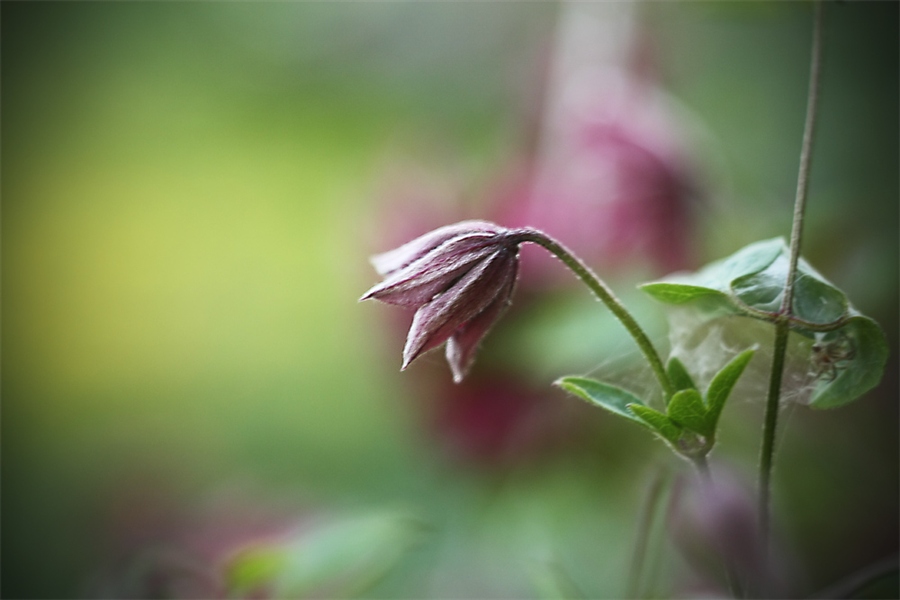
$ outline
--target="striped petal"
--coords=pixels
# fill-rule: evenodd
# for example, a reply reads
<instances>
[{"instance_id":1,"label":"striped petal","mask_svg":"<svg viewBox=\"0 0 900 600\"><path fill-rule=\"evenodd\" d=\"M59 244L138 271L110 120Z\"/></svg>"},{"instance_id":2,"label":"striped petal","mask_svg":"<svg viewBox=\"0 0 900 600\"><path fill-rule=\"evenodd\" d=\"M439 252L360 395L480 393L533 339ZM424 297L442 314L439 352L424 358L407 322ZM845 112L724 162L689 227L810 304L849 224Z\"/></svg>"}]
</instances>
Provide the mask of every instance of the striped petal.
<instances>
[{"instance_id":1,"label":"striped petal","mask_svg":"<svg viewBox=\"0 0 900 600\"><path fill-rule=\"evenodd\" d=\"M508 278L506 274L511 270L515 270L517 262L515 249L500 247L490 256L484 259L467 273L453 286L430 302L424 305L416 312L408 335L404 354L403 369L423 353L447 341L460 327L473 319L490 306L504 288Z\"/></svg>"},{"instance_id":2,"label":"striped petal","mask_svg":"<svg viewBox=\"0 0 900 600\"><path fill-rule=\"evenodd\" d=\"M463 325L448 338L446 346L446 358L452 370L454 382L460 383L468 373L473 363L478 346L493 325L503 314L511 303L511 297L516 283L518 261L514 260L513 267L503 274L504 280L496 297L489 306L472 319Z\"/></svg>"},{"instance_id":3,"label":"striped petal","mask_svg":"<svg viewBox=\"0 0 900 600\"><path fill-rule=\"evenodd\" d=\"M477 220L470 220L438 228L419 237L393 250L373 256L369 259L379 275L387 276L411 264L442 244L447 241L462 234L473 232L500 233L506 229L489 222Z\"/></svg>"},{"instance_id":4,"label":"striped petal","mask_svg":"<svg viewBox=\"0 0 900 600\"><path fill-rule=\"evenodd\" d=\"M418 308L430 301L438 294L444 291L477 263L496 251L496 235L487 233L472 233L464 235L460 235L446 241L409 265L395 272L363 295L361 300L373 298L392 304L414 308Z\"/></svg>"}]
</instances>

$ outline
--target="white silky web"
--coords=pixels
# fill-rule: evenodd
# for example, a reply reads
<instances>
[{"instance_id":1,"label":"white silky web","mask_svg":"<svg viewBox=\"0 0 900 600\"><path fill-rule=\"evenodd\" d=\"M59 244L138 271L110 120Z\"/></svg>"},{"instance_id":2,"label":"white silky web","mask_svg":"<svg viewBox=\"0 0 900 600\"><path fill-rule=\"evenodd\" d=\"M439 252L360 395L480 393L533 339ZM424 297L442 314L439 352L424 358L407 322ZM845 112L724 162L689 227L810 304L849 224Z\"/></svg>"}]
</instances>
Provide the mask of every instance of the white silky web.
<instances>
[{"instance_id":1,"label":"white silky web","mask_svg":"<svg viewBox=\"0 0 900 600\"><path fill-rule=\"evenodd\" d=\"M772 324L747 317L732 315L710 316L698 312L691 307L671 306L666 309L670 327L670 355L678 357L687 368L697 386L704 391L716 373L737 354L749 348L756 348L756 353L734 388L730 402L757 402L764 405L768 394L775 330ZM785 368L782 381L781 404L790 403L808 404L816 383L815 377L810 374L810 354L813 340L792 332L789 339Z\"/></svg>"}]
</instances>

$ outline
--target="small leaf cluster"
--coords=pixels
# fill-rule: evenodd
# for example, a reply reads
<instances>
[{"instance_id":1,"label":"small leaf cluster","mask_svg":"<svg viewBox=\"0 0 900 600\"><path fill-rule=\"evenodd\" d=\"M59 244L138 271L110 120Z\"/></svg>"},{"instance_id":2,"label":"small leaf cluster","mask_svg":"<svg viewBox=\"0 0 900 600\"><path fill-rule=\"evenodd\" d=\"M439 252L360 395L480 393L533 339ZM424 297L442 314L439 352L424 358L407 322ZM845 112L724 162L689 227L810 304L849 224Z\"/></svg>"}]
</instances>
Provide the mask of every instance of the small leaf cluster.
<instances>
[{"instance_id":1,"label":"small leaf cluster","mask_svg":"<svg viewBox=\"0 0 900 600\"><path fill-rule=\"evenodd\" d=\"M826 279L801 258L798 262L790 311L782 311L791 252L782 238L753 243L724 259L711 263L694 273L676 274L664 280L645 284L640 288L658 301L671 305L688 305L701 316L701 321L730 316L747 317L771 323L787 323L792 331L811 339L810 372L815 381L810 403L814 408L832 408L851 402L876 385L881 379L888 352L884 335L875 321L863 315L852 306L844 293ZM715 444L717 427L725 402L756 351L749 349L734 357L713 377L704 394L698 389L684 364L676 357L671 357L666 366L666 375L673 391L666 399L664 411L657 410L630 392L614 385L582 377L565 377L556 382L560 387L589 402L651 430L681 456L695 460L705 457Z\"/></svg>"},{"instance_id":2,"label":"small leaf cluster","mask_svg":"<svg viewBox=\"0 0 900 600\"><path fill-rule=\"evenodd\" d=\"M678 274L661 281L644 284L641 288L658 301L671 305L689 305L701 315L711 319L725 315L738 315L775 323L786 318L792 331L815 341L810 359L810 372L817 379L809 404L815 408L834 408L853 401L872 388L880 381L888 353L885 337L877 323L854 308L844 293L801 258L798 263L790 312L784 315L781 310L790 263L790 251L782 237L750 244L729 257L712 263L694 273Z\"/></svg>"},{"instance_id":3,"label":"small leaf cluster","mask_svg":"<svg viewBox=\"0 0 900 600\"><path fill-rule=\"evenodd\" d=\"M667 375L676 390L666 404L665 413L653 408L631 393L619 387L592 379L577 377L564 377L555 383L562 388L591 403L632 421L648 429L661 438L677 453L689 459L705 457L715 444L717 426L724 406L735 384L756 351L749 349L737 355L716 374L704 393L699 390L685 367L677 357L670 358L666 367Z\"/></svg>"}]
</instances>

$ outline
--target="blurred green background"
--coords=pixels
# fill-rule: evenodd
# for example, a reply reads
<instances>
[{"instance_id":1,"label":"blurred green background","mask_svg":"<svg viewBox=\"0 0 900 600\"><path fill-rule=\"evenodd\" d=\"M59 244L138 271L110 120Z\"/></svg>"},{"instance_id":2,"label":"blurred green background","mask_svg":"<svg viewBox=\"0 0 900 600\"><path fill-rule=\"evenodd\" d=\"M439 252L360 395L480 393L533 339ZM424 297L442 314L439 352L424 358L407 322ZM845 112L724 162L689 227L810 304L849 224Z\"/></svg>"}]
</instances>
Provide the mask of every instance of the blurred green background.
<instances>
[{"instance_id":1,"label":"blurred green background","mask_svg":"<svg viewBox=\"0 0 900 600\"><path fill-rule=\"evenodd\" d=\"M436 528L433 540L376 590L383 597L520 597L534 594L527 577L534 555L557 558L591 596L620 597L640 494L649 464L666 459L663 449L621 423L609 423L589 453L565 454L501 474L448 467L432 450L415 417L416 391L398 371L401 347L384 326L389 311L356 300L377 279L365 260L383 239L379 180L396 154L448 166L470 189L487 180L520 143L533 70L557 25L558 4L81 3L2 3L3 376L2 381L2 593L4 597L90 597L92 580L108 551L111 507L159 495L176 505L194 506L223 489L247 488L263 500L337 511L402 506ZM866 313L881 321L893 352L882 385L857 404L832 412L791 411L776 470L776 502L808 592L898 549L898 321L898 5L846 2L828 7L824 80L804 254ZM641 7L660 51L663 83L704 121L716 140L716 166L729 182L729 193L705 206L698 235L704 261L720 257L751 241L788 233L805 104L810 22L808 4L755 3L650 3ZM762 407L748 401L725 410L732 434L715 456L753 469Z\"/></svg>"}]
</instances>

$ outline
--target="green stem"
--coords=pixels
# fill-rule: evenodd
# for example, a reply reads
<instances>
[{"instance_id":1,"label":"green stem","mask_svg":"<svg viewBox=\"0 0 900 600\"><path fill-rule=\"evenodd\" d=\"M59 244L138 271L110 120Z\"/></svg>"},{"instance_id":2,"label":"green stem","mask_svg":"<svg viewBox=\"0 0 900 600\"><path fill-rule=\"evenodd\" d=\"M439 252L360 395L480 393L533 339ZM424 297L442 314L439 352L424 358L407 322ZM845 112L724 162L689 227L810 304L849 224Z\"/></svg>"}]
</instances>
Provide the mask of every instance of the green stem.
<instances>
[{"instance_id":1,"label":"green stem","mask_svg":"<svg viewBox=\"0 0 900 600\"><path fill-rule=\"evenodd\" d=\"M658 507L664 495L665 488L669 478L667 470L660 468L653 477L646 491L640 513L634 548L631 561L628 587L626 598L639 598L641 590L641 581L647 556L647 550L655 516L658 511Z\"/></svg>"},{"instance_id":2,"label":"green stem","mask_svg":"<svg viewBox=\"0 0 900 600\"><path fill-rule=\"evenodd\" d=\"M705 455L701 455L693 458L693 463L697 471L704 483L711 484L712 480L708 462Z\"/></svg>"},{"instance_id":3,"label":"green stem","mask_svg":"<svg viewBox=\"0 0 900 600\"><path fill-rule=\"evenodd\" d=\"M723 568L726 581L729 589L733 597L738 599L746 597L746 591L742 583L738 570L730 558L724 548L717 548L723 558ZM702 485L712 487L714 483L707 459L705 455L701 455L693 458L693 464L701 480Z\"/></svg>"},{"instance_id":4,"label":"green stem","mask_svg":"<svg viewBox=\"0 0 900 600\"><path fill-rule=\"evenodd\" d=\"M770 527L770 509L771 481L774 459L774 452L781 387L785 362L785 358L789 334L789 321L780 319L775 326L775 338L770 380L767 401L759 466L759 500L760 530L763 541L766 546Z\"/></svg>"},{"instance_id":5,"label":"green stem","mask_svg":"<svg viewBox=\"0 0 900 600\"><path fill-rule=\"evenodd\" d=\"M836 320L826 323L815 323L801 318L794 315L788 315L790 324L799 328L815 332L827 332L834 331L841 328L846 325L850 318L849 313L845 311L843 315ZM744 316L746 316L774 323L778 322L782 315L781 309L777 312L761 310L746 304L736 295L732 294L731 299Z\"/></svg>"},{"instance_id":6,"label":"green stem","mask_svg":"<svg viewBox=\"0 0 900 600\"><path fill-rule=\"evenodd\" d=\"M815 4L811 61L807 108L801 152L790 244L790 262L781 307L775 325L775 338L759 466L759 501L760 529L763 540L767 547L770 524L771 477L774 461L774 452L780 396L790 324L793 296L800 250L810 172L811 152L815 133L821 65L821 46L823 11L823 0L816 0Z\"/></svg>"},{"instance_id":7,"label":"green stem","mask_svg":"<svg viewBox=\"0 0 900 600\"><path fill-rule=\"evenodd\" d=\"M644 331L608 286L586 265L568 249L542 232L534 229L525 228L513 231L512 238L517 243L530 242L541 246L557 257L584 282L618 319L632 336L655 374L663 390L666 402L674 394L675 390L665 371L663 364L653 345Z\"/></svg>"}]
</instances>

